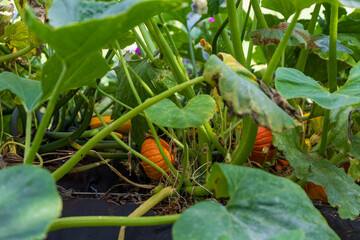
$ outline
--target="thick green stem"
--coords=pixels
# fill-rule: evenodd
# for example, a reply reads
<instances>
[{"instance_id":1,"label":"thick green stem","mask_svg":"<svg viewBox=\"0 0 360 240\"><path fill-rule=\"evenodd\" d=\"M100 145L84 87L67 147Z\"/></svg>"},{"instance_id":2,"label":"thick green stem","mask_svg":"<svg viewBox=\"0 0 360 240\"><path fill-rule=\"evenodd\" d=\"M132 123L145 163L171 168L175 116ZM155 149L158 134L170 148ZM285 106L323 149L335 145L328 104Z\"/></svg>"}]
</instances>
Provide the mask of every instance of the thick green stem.
<instances>
[{"instance_id":1,"label":"thick green stem","mask_svg":"<svg viewBox=\"0 0 360 240\"><path fill-rule=\"evenodd\" d=\"M129 217L140 217L142 216L157 204L159 203L166 198L172 193L174 189L170 186L163 189L159 192L151 197L143 203L128 216ZM125 239L125 226L122 226L120 230L120 231L118 239Z\"/></svg>"},{"instance_id":2,"label":"thick green stem","mask_svg":"<svg viewBox=\"0 0 360 240\"><path fill-rule=\"evenodd\" d=\"M173 52L174 52L175 56L180 57L180 55L178 51L175 43L171 35L169 30L168 29L167 25L162 15L162 13L159 15L158 16L163 26L166 34L168 38Z\"/></svg>"},{"instance_id":3,"label":"thick green stem","mask_svg":"<svg viewBox=\"0 0 360 240\"><path fill-rule=\"evenodd\" d=\"M220 32L222 38L224 42L226 48L231 55L235 55L234 50L232 46L231 40L226 32L222 27L223 23L223 21L220 14L216 14L218 15L214 15L215 22Z\"/></svg>"},{"instance_id":4,"label":"thick green stem","mask_svg":"<svg viewBox=\"0 0 360 240\"><path fill-rule=\"evenodd\" d=\"M245 58L242 46L241 36L239 22L235 4L235 0L227 0L227 7L228 11L229 23L230 27L232 44L234 49L236 59L240 64L245 65Z\"/></svg>"},{"instance_id":5,"label":"thick green stem","mask_svg":"<svg viewBox=\"0 0 360 240\"><path fill-rule=\"evenodd\" d=\"M317 21L319 15L320 7L321 9L321 4L316 4L316 5L312 14L312 16L308 26L308 30L309 34L313 34ZM298 70L303 72L305 68L306 64L306 61L309 53L309 49L305 49L307 48L305 47L303 48L302 48L300 53L296 67Z\"/></svg>"},{"instance_id":6,"label":"thick green stem","mask_svg":"<svg viewBox=\"0 0 360 240\"><path fill-rule=\"evenodd\" d=\"M156 50L156 48L150 35L147 29L146 28L144 23L143 23L138 26L143 37L145 42L152 53L154 53Z\"/></svg>"},{"instance_id":7,"label":"thick green stem","mask_svg":"<svg viewBox=\"0 0 360 240\"><path fill-rule=\"evenodd\" d=\"M182 215L178 214L173 215L165 216L138 217L128 217L106 216L96 216L74 217L70 217L60 218L53 221L50 227L49 231L53 231L66 228L83 227L91 227L114 226L150 226L167 224L171 224L175 222Z\"/></svg>"},{"instance_id":8,"label":"thick green stem","mask_svg":"<svg viewBox=\"0 0 360 240\"><path fill-rule=\"evenodd\" d=\"M154 127L152 123L146 115L144 113L144 117L148 124L153 135L154 139L161 154L164 160L174 175L177 176L179 175L177 171L174 166L173 166L165 153L163 148L158 137ZM142 101L134 85L131 77L128 71L127 64L121 53L121 50L119 45L117 41L116 40L116 45L118 49L119 53L117 53L122 63L128 82L135 97L139 105L141 105Z\"/></svg>"},{"instance_id":9,"label":"thick green stem","mask_svg":"<svg viewBox=\"0 0 360 240\"><path fill-rule=\"evenodd\" d=\"M75 154L63 165L59 168L52 174L55 180L59 180L62 177L82 159L88 151L90 151L95 144L99 142L109 134L117 128L128 120L134 117L147 108L163 99L168 97L175 93L191 86L200 82L204 81L204 77L199 77L181 84L174 87L154 97L147 99L147 101L128 112L108 126L103 129L96 135L92 138Z\"/></svg>"},{"instance_id":10,"label":"thick green stem","mask_svg":"<svg viewBox=\"0 0 360 240\"><path fill-rule=\"evenodd\" d=\"M244 164L249 156L254 145L257 134L258 127L256 123L254 123L250 116L248 116L244 118L243 123L243 131L240 143L238 147L232 155L232 160L231 164L237 165L241 165Z\"/></svg>"},{"instance_id":11,"label":"thick green stem","mask_svg":"<svg viewBox=\"0 0 360 240\"><path fill-rule=\"evenodd\" d=\"M207 124L204 124L204 126L212 143L215 147L216 149L220 151L223 156L226 157L227 153L227 150L220 144L215 135L209 123L205 123Z\"/></svg>"},{"instance_id":12,"label":"thick green stem","mask_svg":"<svg viewBox=\"0 0 360 240\"><path fill-rule=\"evenodd\" d=\"M251 0L251 3L256 17L262 29L263 28L268 28L268 26L265 19L264 15L261 10L259 3L259 0Z\"/></svg>"},{"instance_id":13,"label":"thick green stem","mask_svg":"<svg viewBox=\"0 0 360 240\"><path fill-rule=\"evenodd\" d=\"M169 182L173 183L172 182L169 178L168 174L162 169L154 163L147 158L142 155L134 150L128 146L113 132L110 133L110 134L114 139L117 142L124 148L129 151L133 154L138 157L142 160L146 162L153 167L158 171L163 174L166 179L169 179ZM96 109L94 109L94 111L96 115L103 125L103 126L107 127L108 125L100 115ZM81 96L86 100L84 101L88 102L88 99L83 94ZM89 155L90 151L86 154ZM101 155L100 153L99 155Z\"/></svg>"},{"instance_id":14,"label":"thick green stem","mask_svg":"<svg viewBox=\"0 0 360 240\"><path fill-rule=\"evenodd\" d=\"M246 61L246 65L244 66L248 69L250 69L252 57L253 49L253 45L252 41L250 41L248 51ZM257 18L254 18L252 23L251 30L252 31L256 29L257 22Z\"/></svg>"},{"instance_id":15,"label":"thick green stem","mask_svg":"<svg viewBox=\"0 0 360 240\"><path fill-rule=\"evenodd\" d=\"M147 56L150 60L152 63L155 59L152 54L152 53L147 46L143 40L140 36L135 29L132 29L132 31L135 35L136 38L145 52Z\"/></svg>"},{"instance_id":16,"label":"thick green stem","mask_svg":"<svg viewBox=\"0 0 360 240\"><path fill-rule=\"evenodd\" d=\"M337 34L338 12L338 3L332 3L331 6L330 27L329 38L329 60L327 65L329 89L330 93L337 91L337 63L336 54ZM326 110L323 121L323 125L321 141L320 146L319 153L324 156L326 151L327 143L327 137L329 128L330 116L330 110Z\"/></svg>"},{"instance_id":17,"label":"thick green stem","mask_svg":"<svg viewBox=\"0 0 360 240\"><path fill-rule=\"evenodd\" d=\"M26 156L25 160L25 164L31 164L34 160L35 155L39 148L43 137L50 120L58 98L60 93L60 87L62 86L65 79L67 68L64 62L62 62L63 67L61 73L57 82L51 94L49 102L47 106L41 122L34 139L30 150L28 156Z\"/></svg>"},{"instance_id":18,"label":"thick green stem","mask_svg":"<svg viewBox=\"0 0 360 240\"><path fill-rule=\"evenodd\" d=\"M159 46L162 52L166 58L171 69L175 77L175 78L179 84L185 82L189 80L187 75L184 72L175 57L170 47L165 40L161 32L156 23L153 19L151 19L147 21L147 26L152 35L156 35L157 37L157 43ZM195 97L195 94L192 88L189 88L184 90L184 94L187 100L189 100L194 97Z\"/></svg>"},{"instance_id":19,"label":"thick green stem","mask_svg":"<svg viewBox=\"0 0 360 240\"><path fill-rule=\"evenodd\" d=\"M25 54L31 51L34 47L35 46L30 45L16 52L11 53L6 55L0 56L0 62L3 62L11 60L24 55Z\"/></svg>"},{"instance_id":20,"label":"thick green stem","mask_svg":"<svg viewBox=\"0 0 360 240\"><path fill-rule=\"evenodd\" d=\"M281 58L282 54L286 47L300 15L300 11L296 11L296 12L283 37L272 57L263 76L263 80L265 84L270 85L273 75L274 72L278 65Z\"/></svg>"},{"instance_id":21,"label":"thick green stem","mask_svg":"<svg viewBox=\"0 0 360 240\"><path fill-rule=\"evenodd\" d=\"M31 136L32 118L32 112L29 112L29 110L26 114L27 118L26 119L26 124L25 141L25 150L24 159L26 159L28 155L30 150L31 140Z\"/></svg>"}]
</instances>

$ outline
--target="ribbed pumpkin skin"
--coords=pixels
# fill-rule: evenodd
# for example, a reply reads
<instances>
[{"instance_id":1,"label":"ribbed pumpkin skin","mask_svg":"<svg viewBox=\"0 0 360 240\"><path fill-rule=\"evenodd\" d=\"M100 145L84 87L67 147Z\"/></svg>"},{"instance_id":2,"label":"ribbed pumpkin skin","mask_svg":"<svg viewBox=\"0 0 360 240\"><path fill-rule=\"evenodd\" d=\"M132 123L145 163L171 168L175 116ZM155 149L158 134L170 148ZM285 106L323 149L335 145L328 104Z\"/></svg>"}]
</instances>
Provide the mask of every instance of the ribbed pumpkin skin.
<instances>
[{"instance_id":1,"label":"ribbed pumpkin skin","mask_svg":"<svg viewBox=\"0 0 360 240\"><path fill-rule=\"evenodd\" d=\"M162 157L154 139L152 138L147 138L143 143L141 149L141 154L147 158L165 171L167 172L169 171L169 167L168 166ZM163 175L150 165L144 161L142 161L142 165L144 169L147 176L151 179L158 181L161 179L162 176ZM169 146L167 142L160 138L159 138L162 146L166 155L172 164L174 164L174 158L171 152L171 147Z\"/></svg>"},{"instance_id":2,"label":"ribbed pumpkin skin","mask_svg":"<svg viewBox=\"0 0 360 240\"><path fill-rule=\"evenodd\" d=\"M324 187L320 185L314 184L313 182L309 182L303 186L304 191L307 193L308 197L312 200L320 200L324 202L324 203L328 203L328 198Z\"/></svg>"},{"instance_id":3,"label":"ribbed pumpkin skin","mask_svg":"<svg viewBox=\"0 0 360 240\"><path fill-rule=\"evenodd\" d=\"M115 131L120 133L128 135L132 127L131 122L131 120L128 120L116 129ZM91 129L93 129L98 128L103 126L99 118L95 117L94 116L91 120L89 125ZM113 121L110 116L103 116L102 119L108 124L109 124Z\"/></svg>"},{"instance_id":4,"label":"ribbed pumpkin skin","mask_svg":"<svg viewBox=\"0 0 360 240\"><path fill-rule=\"evenodd\" d=\"M263 127L259 126L257 135L254 146L251 152L249 159L262 165L266 157L267 156L263 154L263 148L267 146L268 150L267 160L271 160L276 153L276 149L272 146L273 140L273 136L270 130L267 129Z\"/></svg>"}]
</instances>

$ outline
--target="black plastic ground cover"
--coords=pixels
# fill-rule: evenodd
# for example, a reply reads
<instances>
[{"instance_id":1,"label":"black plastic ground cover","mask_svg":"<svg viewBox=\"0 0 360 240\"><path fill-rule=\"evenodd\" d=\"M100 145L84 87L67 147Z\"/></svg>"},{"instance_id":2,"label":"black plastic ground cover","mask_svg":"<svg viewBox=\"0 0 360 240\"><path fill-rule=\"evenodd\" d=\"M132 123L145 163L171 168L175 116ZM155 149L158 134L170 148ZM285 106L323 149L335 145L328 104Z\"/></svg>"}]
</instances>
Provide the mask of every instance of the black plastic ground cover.
<instances>
[{"instance_id":1,"label":"black plastic ground cover","mask_svg":"<svg viewBox=\"0 0 360 240\"><path fill-rule=\"evenodd\" d=\"M77 216L127 216L139 206L133 203L129 203L122 205L118 205L105 200L87 199L72 199L72 200L63 200L63 208L62 217ZM81 228L75 228L63 229L51 232L48 235L47 240L117 240L120 228L121 227L83 227ZM126 240L165 240L172 239L171 234L171 229L172 225L159 225L161 226L138 227L127 227L125 237ZM151 210L144 216L150 216L155 215Z\"/></svg>"}]
</instances>

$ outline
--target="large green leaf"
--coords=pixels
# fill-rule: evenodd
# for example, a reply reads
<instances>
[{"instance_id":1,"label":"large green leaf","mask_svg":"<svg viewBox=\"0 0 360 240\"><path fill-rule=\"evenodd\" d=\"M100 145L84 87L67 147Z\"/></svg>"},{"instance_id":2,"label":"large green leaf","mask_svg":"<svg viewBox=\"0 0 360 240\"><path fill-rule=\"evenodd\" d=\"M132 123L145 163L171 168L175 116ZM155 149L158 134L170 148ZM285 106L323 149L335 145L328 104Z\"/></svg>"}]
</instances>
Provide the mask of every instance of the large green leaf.
<instances>
[{"instance_id":1,"label":"large green leaf","mask_svg":"<svg viewBox=\"0 0 360 240\"><path fill-rule=\"evenodd\" d=\"M300 186L287 179L275 176L261 170L246 167L215 163L212 168L209 181L214 187L217 198L230 198L226 206L210 201L198 203L184 211L173 227L173 236L175 240L186 239L257 239L257 240L274 238L292 231L304 231L306 235L306 239L339 239L335 233L328 226L321 214L317 211Z\"/></svg>"},{"instance_id":2,"label":"large green leaf","mask_svg":"<svg viewBox=\"0 0 360 240\"><path fill-rule=\"evenodd\" d=\"M12 240L43 239L46 237L46 232L53 220L60 216L62 205L61 199L57 192L56 185L53 179L48 171L41 168L28 165L22 165L5 169L0 171L0 187L1 191L0 198L0 239Z\"/></svg>"},{"instance_id":3,"label":"large green leaf","mask_svg":"<svg viewBox=\"0 0 360 240\"><path fill-rule=\"evenodd\" d=\"M344 107L340 108L331 110L330 115L330 124L329 128L330 130L328 134L328 142L333 144L336 148L342 150L342 152L346 153L350 151L351 149L351 144L350 140L351 128L350 129L351 124L349 124L349 116L351 111L351 107Z\"/></svg>"},{"instance_id":4,"label":"large green leaf","mask_svg":"<svg viewBox=\"0 0 360 240\"><path fill-rule=\"evenodd\" d=\"M111 2L76 0L55 0L52 5L49 11L48 16L51 26L40 22L30 8L27 7L25 11L24 20L30 29L42 40L48 43L54 49L60 57L70 63L75 59L79 60L102 48L108 43L118 38L130 29L143 22L149 18L161 12L171 10L179 6L180 2L172 0L126 0L119 2Z\"/></svg>"},{"instance_id":5,"label":"large green leaf","mask_svg":"<svg viewBox=\"0 0 360 240\"><path fill-rule=\"evenodd\" d=\"M347 175L343 169L340 169L316 153L311 153L307 154L302 152L299 143L299 136L295 129L291 129L282 132L281 134L274 133L275 138L274 143L280 150L284 151L285 155L291 166L295 169L295 173L298 178L313 182L316 184L324 186L330 205L340 208L338 210L340 217L354 219L360 214L360 187Z\"/></svg>"},{"instance_id":6,"label":"large green leaf","mask_svg":"<svg viewBox=\"0 0 360 240\"><path fill-rule=\"evenodd\" d=\"M288 19L295 11L296 10L294 6L291 2L292 1L274 0L262 0L261 2L261 6L264 8L270 9L278 12L282 14L285 18L286 19Z\"/></svg>"},{"instance_id":7,"label":"large green leaf","mask_svg":"<svg viewBox=\"0 0 360 240\"><path fill-rule=\"evenodd\" d=\"M280 132L284 129L296 126L296 122L271 100L265 94L253 80L247 77L253 73L249 72L242 75L238 75L228 67L216 56L212 55L205 65L204 76L206 81L211 82L209 83L217 82L219 92L225 102L232 110L236 115L243 116L250 115L255 122L261 126L265 126L275 132Z\"/></svg>"},{"instance_id":8,"label":"large green leaf","mask_svg":"<svg viewBox=\"0 0 360 240\"><path fill-rule=\"evenodd\" d=\"M110 68L105 59L98 53L94 53L85 59L78 61L76 61L68 67L67 67L65 75L65 79L63 83L60 88L60 92L65 92L71 89L75 89L83 86L96 85L96 79L104 76L110 69ZM53 91L54 87L60 76L62 71L63 66L62 62L57 54L54 54L45 64L43 68L41 81L43 92L43 99L47 99Z\"/></svg>"},{"instance_id":9,"label":"large green leaf","mask_svg":"<svg viewBox=\"0 0 360 240\"><path fill-rule=\"evenodd\" d=\"M179 128L196 127L201 125L207 122L214 115L216 106L215 100L211 96L207 95L200 95L191 99L184 108L180 109L169 99L164 99L161 101L146 109L145 112L151 121L156 123L162 126L174 128Z\"/></svg>"},{"instance_id":10,"label":"large green leaf","mask_svg":"<svg viewBox=\"0 0 360 240\"><path fill-rule=\"evenodd\" d=\"M325 108L332 109L350 105L355 105L360 103L360 62L351 69L347 82L339 89L333 93L329 92L317 82L311 78L306 76L301 72L295 69L289 68L278 68L276 72L276 88L286 99L299 97L304 98L309 98Z\"/></svg>"},{"instance_id":11,"label":"large green leaf","mask_svg":"<svg viewBox=\"0 0 360 240\"><path fill-rule=\"evenodd\" d=\"M19 97L26 111L31 111L35 109L39 102L42 96L41 83L38 81L22 78L12 73L8 72L0 73L0 91L8 89Z\"/></svg>"},{"instance_id":12,"label":"large green leaf","mask_svg":"<svg viewBox=\"0 0 360 240\"><path fill-rule=\"evenodd\" d=\"M128 62L129 65L154 93L159 93L165 90L167 86L171 86L175 80L171 72L167 70L159 69L153 67L151 63L146 59L138 61L132 61ZM131 107L136 107L138 103L131 89L124 70L121 64L120 66L116 67L115 70L118 80L116 91L116 98L120 101L126 104ZM144 118L140 116L138 116L132 119L132 124L137 127L132 129L132 138L140 147L144 139L144 132L148 132L148 126ZM139 81L131 74L133 83L142 101L144 101L151 96L145 89ZM115 119L122 115L122 107L116 103L112 113L112 118Z\"/></svg>"}]
</instances>

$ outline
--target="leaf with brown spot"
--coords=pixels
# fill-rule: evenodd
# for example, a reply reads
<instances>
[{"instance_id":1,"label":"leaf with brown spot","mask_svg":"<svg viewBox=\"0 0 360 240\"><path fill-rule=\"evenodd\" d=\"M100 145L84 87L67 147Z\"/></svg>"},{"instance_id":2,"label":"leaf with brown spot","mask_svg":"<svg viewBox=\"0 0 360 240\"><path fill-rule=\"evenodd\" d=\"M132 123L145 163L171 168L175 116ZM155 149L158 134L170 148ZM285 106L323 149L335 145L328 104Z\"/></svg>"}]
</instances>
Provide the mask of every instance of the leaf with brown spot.
<instances>
[{"instance_id":1,"label":"leaf with brown spot","mask_svg":"<svg viewBox=\"0 0 360 240\"><path fill-rule=\"evenodd\" d=\"M288 22L283 22L274 28L260 29L251 32L250 35L251 40L254 45L264 45L266 46L279 44L282 39L289 24ZM301 24L297 23L290 38L288 42L288 46L298 46L302 47L303 46L307 47L307 44L311 41L311 37L307 30L304 30Z\"/></svg>"},{"instance_id":2,"label":"leaf with brown spot","mask_svg":"<svg viewBox=\"0 0 360 240\"><path fill-rule=\"evenodd\" d=\"M255 83L250 77L252 73L248 71L244 74L237 74L228 67L219 58L214 55L212 55L205 65L205 70L203 75L206 81L213 82L213 77L217 75L218 83L218 89L226 105L230 107L234 114L240 117L250 115L253 120L259 125L263 126L275 132L280 132L285 129L293 128L298 124L278 106L262 91L257 83Z\"/></svg>"},{"instance_id":3,"label":"leaf with brown spot","mask_svg":"<svg viewBox=\"0 0 360 240\"><path fill-rule=\"evenodd\" d=\"M273 88L265 84L262 80L258 80L260 87L269 98L274 102L283 110L293 118L301 122L302 120L302 118L299 112L290 105L284 96L283 96L277 91Z\"/></svg>"}]
</instances>

